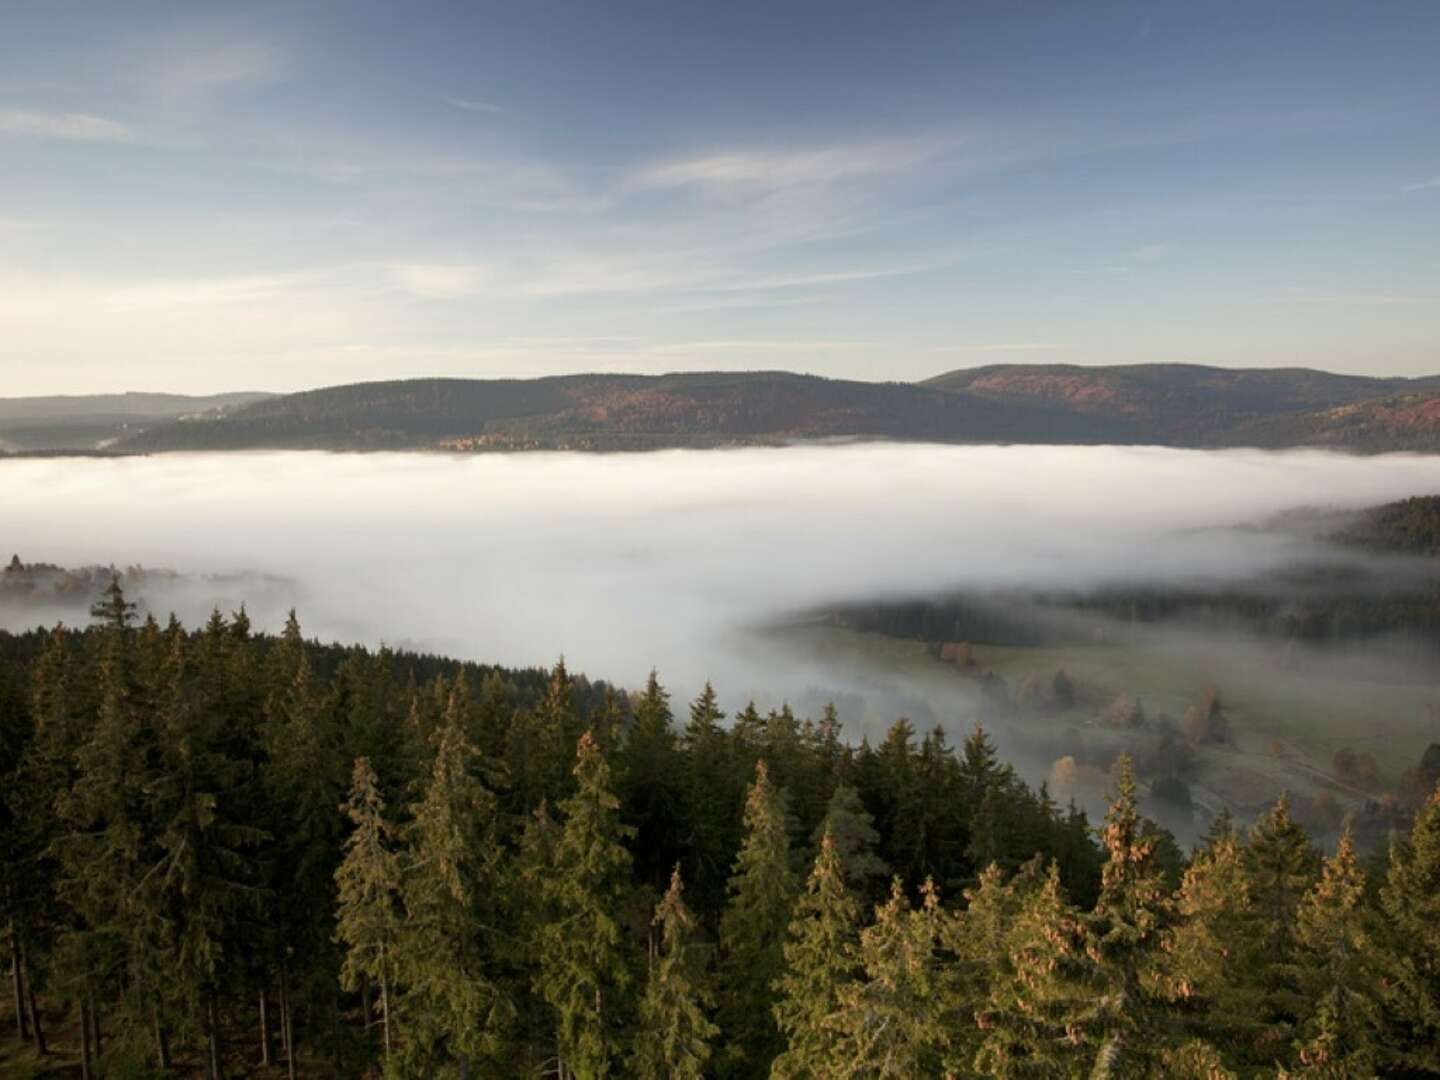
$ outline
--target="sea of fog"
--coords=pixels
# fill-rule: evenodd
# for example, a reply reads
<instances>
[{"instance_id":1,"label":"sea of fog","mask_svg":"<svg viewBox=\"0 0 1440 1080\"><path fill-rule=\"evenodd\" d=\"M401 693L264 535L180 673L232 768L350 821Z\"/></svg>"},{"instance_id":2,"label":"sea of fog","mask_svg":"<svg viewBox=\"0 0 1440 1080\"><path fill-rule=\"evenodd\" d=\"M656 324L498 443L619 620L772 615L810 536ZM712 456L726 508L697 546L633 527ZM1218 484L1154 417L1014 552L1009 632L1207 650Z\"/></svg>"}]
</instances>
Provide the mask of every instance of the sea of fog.
<instances>
[{"instance_id":1,"label":"sea of fog","mask_svg":"<svg viewBox=\"0 0 1440 1080\"><path fill-rule=\"evenodd\" d=\"M1303 557L1303 540L1243 526L1297 506L1349 508L1440 490L1440 457L1102 447L858 445L591 455L548 453L494 455L259 453L0 461L0 545L27 561L169 567L191 575L233 575L150 597L191 622L244 601L257 625L274 630L294 605L309 636L413 648L510 665L548 665L562 654L573 668L626 685L638 685L653 666L680 697L712 679L726 702L872 693L874 680L853 661L838 665L757 628L818 604L968 586L1076 585L1250 575ZM6 627L42 621L45 612L3 612ZM902 708L906 687L887 689Z\"/></svg>"}]
</instances>

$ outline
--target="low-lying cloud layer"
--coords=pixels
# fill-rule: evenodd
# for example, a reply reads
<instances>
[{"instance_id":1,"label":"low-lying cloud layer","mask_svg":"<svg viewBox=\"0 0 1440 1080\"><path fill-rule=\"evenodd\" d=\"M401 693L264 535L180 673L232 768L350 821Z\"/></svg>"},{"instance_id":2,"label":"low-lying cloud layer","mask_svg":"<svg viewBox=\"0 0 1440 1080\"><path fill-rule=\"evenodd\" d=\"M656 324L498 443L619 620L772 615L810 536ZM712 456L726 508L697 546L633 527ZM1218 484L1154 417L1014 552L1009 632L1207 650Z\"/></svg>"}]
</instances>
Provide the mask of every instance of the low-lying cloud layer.
<instances>
[{"instance_id":1,"label":"low-lying cloud layer","mask_svg":"<svg viewBox=\"0 0 1440 1080\"><path fill-rule=\"evenodd\" d=\"M472 456L267 453L94 460L13 461L2 463L6 544L28 561L162 565L198 575L245 572L291 579L291 592L270 583L248 602L256 624L273 630L293 602L308 633L329 639L388 643L515 665L547 664L559 656L594 676L634 685L653 667L683 695L710 677L730 698L755 692L769 699L862 680L862 672L812 669L749 632L772 618L831 601L960 587L1058 586L1255 574L1305 556L1303 540L1224 527L1297 505L1356 507L1440 489L1440 458L1156 449L857 445L601 456L550 454ZM212 604L236 602L234 580L172 599L187 622L202 619Z\"/></svg>"}]
</instances>

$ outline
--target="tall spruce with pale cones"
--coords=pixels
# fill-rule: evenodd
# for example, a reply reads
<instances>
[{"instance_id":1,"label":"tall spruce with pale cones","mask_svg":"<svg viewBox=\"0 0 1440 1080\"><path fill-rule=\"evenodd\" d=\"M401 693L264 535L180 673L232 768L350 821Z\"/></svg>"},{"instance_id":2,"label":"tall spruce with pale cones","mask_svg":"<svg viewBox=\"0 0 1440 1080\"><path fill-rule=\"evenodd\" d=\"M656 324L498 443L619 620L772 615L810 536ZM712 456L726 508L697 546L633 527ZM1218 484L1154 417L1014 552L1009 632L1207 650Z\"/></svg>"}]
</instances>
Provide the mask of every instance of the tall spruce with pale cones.
<instances>
[{"instance_id":1,"label":"tall spruce with pale cones","mask_svg":"<svg viewBox=\"0 0 1440 1080\"><path fill-rule=\"evenodd\" d=\"M790 826L783 794L772 787L765 761L760 761L747 796L744 813L745 837L729 882L730 897L720 923L722 989L720 1021L728 1042L719 1065L724 1076L759 1077L768 1075L773 1060L784 1048L771 1011L776 999L775 984L784 967L783 949L793 905L800 889L790 861Z\"/></svg>"},{"instance_id":2,"label":"tall spruce with pale cones","mask_svg":"<svg viewBox=\"0 0 1440 1080\"><path fill-rule=\"evenodd\" d=\"M943 916L936 887L929 880L921 887L922 904L912 909L899 879L894 880L888 900L876 908L873 923L861 932L859 954L863 976L841 987L840 1040L837 1057L844 1063L843 1075L886 1080L939 1075L949 1042L938 950L943 938Z\"/></svg>"},{"instance_id":3,"label":"tall spruce with pale cones","mask_svg":"<svg viewBox=\"0 0 1440 1080\"><path fill-rule=\"evenodd\" d=\"M844 1066L841 1022L842 992L860 978L863 970L859 953L860 906L846 880L841 855L830 831L825 833L803 894L798 899L783 948L785 967L775 986L780 996L774 1007L775 1020L787 1047L774 1061L773 1077L804 1080L838 1074Z\"/></svg>"},{"instance_id":4,"label":"tall spruce with pale cones","mask_svg":"<svg viewBox=\"0 0 1440 1080\"><path fill-rule=\"evenodd\" d=\"M385 816L385 806L374 770L366 758L355 760L349 797L344 808L354 828L345 844L345 856L336 872L338 897L337 940L345 949L339 977L346 990L360 990L372 984L379 987L384 1054L388 1060L397 1046L392 995L393 954L401 926L399 906L400 866L394 847L393 829Z\"/></svg>"},{"instance_id":5,"label":"tall spruce with pale cones","mask_svg":"<svg viewBox=\"0 0 1440 1080\"><path fill-rule=\"evenodd\" d=\"M575 793L559 804L564 823L554 849L551 873L542 886L550 920L539 929L538 993L549 1003L555 1017L558 1075L587 1080L621 1073L626 1029L631 1020L634 957L622 922L630 893L631 857L624 844L634 834L619 818L620 803L612 790L610 769L593 736L586 732L578 742L574 772Z\"/></svg>"},{"instance_id":6,"label":"tall spruce with pale cones","mask_svg":"<svg viewBox=\"0 0 1440 1080\"><path fill-rule=\"evenodd\" d=\"M1101 836L1107 856L1102 872L1101 893L1090 921L1088 948L1101 987L1095 1001L1095 1019L1102 1034L1097 1060L1097 1076L1108 1076L1142 1067L1163 1045L1166 1038L1163 1000L1157 1000L1154 981L1163 933L1171 923L1172 906L1152 841L1139 814L1132 761L1127 754L1119 758L1115 787Z\"/></svg>"},{"instance_id":7,"label":"tall spruce with pale cones","mask_svg":"<svg viewBox=\"0 0 1440 1080\"><path fill-rule=\"evenodd\" d=\"M1374 960L1369 917L1362 905L1367 882L1355 851L1352 830L1347 823L1335 854L1324 860L1320 877L1299 906L1296 930L1302 989L1315 1010L1299 1027L1297 1042L1299 1075L1329 1077L1372 1075L1376 1066L1382 1008L1370 989L1376 983L1369 969Z\"/></svg>"},{"instance_id":8,"label":"tall spruce with pale cones","mask_svg":"<svg viewBox=\"0 0 1440 1080\"><path fill-rule=\"evenodd\" d=\"M719 1029L707 1016L714 1003L707 966L709 949L700 942L699 926L684 901L681 873L678 864L673 870L669 888L656 909L651 925L660 929L659 942L652 947L645 990L639 1009L635 1043L629 1065L631 1074L642 1080L700 1080L706 1073Z\"/></svg>"},{"instance_id":9,"label":"tall spruce with pale cones","mask_svg":"<svg viewBox=\"0 0 1440 1080\"><path fill-rule=\"evenodd\" d=\"M1382 1060L1390 1071L1421 1076L1440 1076L1440 784L1419 811L1410 835L1392 843L1388 872L1381 893L1381 908L1388 924L1384 950L1384 977L1380 983L1388 1023Z\"/></svg>"}]
</instances>

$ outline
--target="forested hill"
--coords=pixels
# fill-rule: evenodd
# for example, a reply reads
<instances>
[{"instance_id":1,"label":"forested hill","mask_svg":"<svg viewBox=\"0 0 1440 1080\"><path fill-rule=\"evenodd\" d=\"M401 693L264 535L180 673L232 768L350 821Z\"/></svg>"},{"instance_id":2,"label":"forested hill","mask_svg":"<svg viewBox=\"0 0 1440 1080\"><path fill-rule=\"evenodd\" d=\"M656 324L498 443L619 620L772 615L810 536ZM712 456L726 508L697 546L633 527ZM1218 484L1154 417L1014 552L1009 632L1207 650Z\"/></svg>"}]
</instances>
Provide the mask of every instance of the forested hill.
<instances>
[{"instance_id":1,"label":"forested hill","mask_svg":"<svg viewBox=\"0 0 1440 1080\"><path fill-rule=\"evenodd\" d=\"M0 398L0 451L17 452L91 451L108 445L124 435L184 416L213 415L266 398L266 393L238 392L199 397L175 394L138 393Z\"/></svg>"},{"instance_id":2,"label":"forested hill","mask_svg":"<svg viewBox=\"0 0 1440 1080\"><path fill-rule=\"evenodd\" d=\"M120 449L140 451L265 448L510 450L545 448L598 450L778 443L793 440L855 437L948 442L1107 442L1113 432L1104 420L1039 405L997 402L900 383L867 383L776 372L735 373L688 373L657 376L594 374L522 380L427 379L347 385L294 394L260 402L226 415L191 419L156 427L122 441Z\"/></svg>"},{"instance_id":3,"label":"forested hill","mask_svg":"<svg viewBox=\"0 0 1440 1080\"><path fill-rule=\"evenodd\" d=\"M420 379L346 385L275 397L233 409L188 416L132 432L115 445L120 452L275 448L505 450L539 449L616 450L785 443L790 441L850 438L968 443L1135 443L1195 447L1267 447L1321 446L1358 451L1440 450L1440 377L1412 380L1338 375L1309 369L1240 370L1184 365L1103 366L1005 365L953 372L919 385L836 380L783 372L682 373L659 376L592 374L521 380Z\"/></svg>"},{"instance_id":4,"label":"forested hill","mask_svg":"<svg viewBox=\"0 0 1440 1080\"><path fill-rule=\"evenodd\" d=\"M996 402L1048 406L1070 414L1103 420L1119 433L1116 441L1199 447L1251 446L1270 447L1318 446L1369 452L1396 450L1440 451L1440 376L1414 379L1347 376L1310 369L1234 369L1178 364L1099 366L1010 364L954 371L926 381L922 385Z\"/></svg>"}]
</instances>

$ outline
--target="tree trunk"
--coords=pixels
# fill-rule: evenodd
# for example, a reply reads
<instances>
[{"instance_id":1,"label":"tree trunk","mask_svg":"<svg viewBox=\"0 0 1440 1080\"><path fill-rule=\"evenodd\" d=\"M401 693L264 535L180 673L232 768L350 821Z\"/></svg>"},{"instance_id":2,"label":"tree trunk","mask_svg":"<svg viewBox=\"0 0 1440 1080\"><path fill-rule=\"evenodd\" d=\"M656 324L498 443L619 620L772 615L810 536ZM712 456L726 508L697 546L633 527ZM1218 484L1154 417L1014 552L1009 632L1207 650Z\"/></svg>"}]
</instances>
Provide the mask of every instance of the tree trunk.
<instances>
[{"instance_id":1,"label":"tree trunk","mask_svg":"<svg viewBox=\"0 0 1440 1080\"><path fill-rule=\"evenodd\" d=\"M392 1050L391 1023L388 978L388 973L383 946L381 952L381 1007L384 1026L384 1052L388 1063Z\"/></svg>"},{"instance_id":2,"label":"tree trunk","mask_svg":"<svg viewBox=\"0 0 1440 1080\"><path fill-rule=\"evenodd\" d=\"M344 1069L340 993L338 984L332 986L331 999L331 1007L332 1030L331 1037L333 1069L336 1080L341 1080L345 1074Z\"/></svg>"},{"instance_id":3,"label":"tree trunk","mask_svg":"<svg viewBox=\"0 0 1440 1080\"><path fill-rule=\"evenodd\" d=\"M212 1074L213 1080L223 1080L223 1051L219 1020L219 1016L214 994L210 993L206 1005L207 1012L208 1044L209 1055L212 1063Z\"/></svg>"},{"instance_id":4,"label":"tree trunk","mask_svg":"<svg viewBox=\"0 0 1440 1080\"><path fill-rule=\"evenodd\" d=\"M102 1033L98 1009L93 992L91 981L87 975L85 993L88 1009L90 1028L90 1036L93 1055L98 1063L103 1055Z\"/></svg>"},{"instance_id":5,"label":"tree trunk","mask_svg":"<svg viewBox=\"0 0 1440 1080\"><path fill-rule=\"evenodd\" d=\"M288 959L282 956L281 965L281 1035L286 1059L288 1080L296 1080L293 1022L293 1008L290 995L288 964Z\"/></svg>"},{"instance_id":6,"label":"tree trunk","mask_svg":"<svg viewBox=\"0 0 1440 1080\"><path fill-rule=\"evenodd\" d=\"M31 1031L35 1053L39 1056L46 1056L47 1047L30 973L27 955L22 945L19 952L20 972L27 1004Z\"/></svg>"},{"instance_id":7,"label":"tree trunk","mask_svg":"<svg viewBox=\"0 0 1440 1080\"><path fill-rule=\"evenodd\" d=\"M92 1062L91 1029L89 1013L88 997L82 997L80 1009L81 1059L82 1076L83 1080L92 1080L94 1073Z\"/></svg>"},{"instance_id":8,"label":"tree trunk","mask_svg":"<svg viewBox=\"0 0 1440 1080\"><path fill-rule=\"evenodd\" d=\"M12 959L11 975L18 1036L22 1045L29 1037L27 1018L24 1002L21 967L21 950L18 932L12 921L10 928Z\"/></svg>"},{"instance_id":9,"label":"tree trunk","mask_svg":"<svg viewBox=\"0 0 1440 1080\"><path fill-rule=\"evenodd\" d=\"M260 1064L262 1068L268 1068L272 1063L272 1050L271 1029L269 1015L269 1005L268 986L262 985L259 990L258 1003L260 1034L260 1043L261 1055Z\"/></svg>"},{"instance_id":10,"label":"tree trunk","mask_svg":"<svg viewBox=\"0 0 1440 1080\"><path fill-rule=\"evenodd\" d=\"M151 1020L159 1071L163 1073L168 1072L171 1065L171 1058L167 1034L162 1023L158 1005L152 1000L151 1005Z\"/></svg>"}]
</instances>

